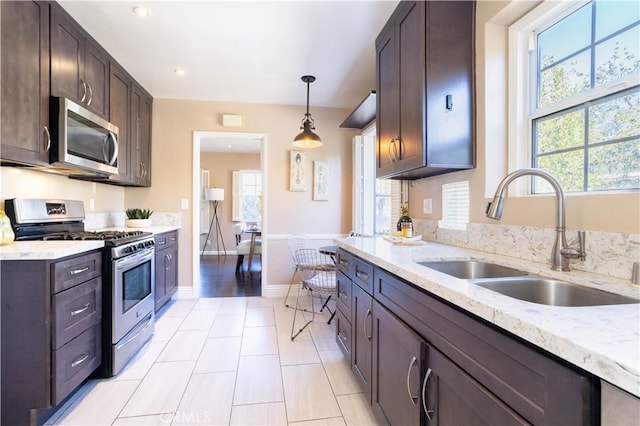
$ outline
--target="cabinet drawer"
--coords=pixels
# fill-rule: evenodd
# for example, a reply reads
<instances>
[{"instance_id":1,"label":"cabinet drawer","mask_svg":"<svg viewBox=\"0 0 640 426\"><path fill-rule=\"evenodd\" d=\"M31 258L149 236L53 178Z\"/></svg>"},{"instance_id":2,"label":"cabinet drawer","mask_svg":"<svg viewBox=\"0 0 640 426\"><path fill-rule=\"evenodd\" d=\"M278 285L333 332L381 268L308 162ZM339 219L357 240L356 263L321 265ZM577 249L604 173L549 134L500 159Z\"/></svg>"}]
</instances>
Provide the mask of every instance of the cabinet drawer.
<instances>
[{"instance_id":1,"label":"cabinet drawer","mask_svg":"<svg viewBox=\"0 0 640 426\"><path fill-rule=\"evenodd\" d=\"M349 253L342 249L338 248L336 255L336 261L338 269L339 270L348 277L352 277L355 271L353 261L353 256Z\"/></svg>"},{"instance_id":2,"label":"cabinet drawer","mask_svg":"<svg viewBox=\"0 0 640 426\"><path fill-rule=\"evenodd\" d=\"M336 275L337 299L336 303L338 308L347 318L351 317L352 289L352 284L351 280L339 271Z\"/></svg>"},{"instance_id":3,"label":"cabinet drawer","mask_svg":"<svg viewBox=\"0 0 640 426\"><path fill-rule=\"evenodd\" d=\"M100 325L98 324L85 331L58 350L54 351L52 355L53 368L52 395L53 405L57 405L91 374L101 363L101 340Z\"/></svg>"},{"instance_id":4,"label":"cabinet drawer","mask_svg":"<svg viewBox=\"0 0 640 426\"><path fill-rule=\"evenodd\" d=\"M349 368L351 368L352 362L352 328L351 324L340 310L337 310L335 318L336 322L336 341L348 364Z\"/></svg>"},{"instance_id":5,"label":"cabinet drawer","mask_svg":"<svg viewBox=\"0 0 640 426\"><path fill-rule=\"evenodd\" d=\"M353 282L357 284L370 295L373 295L374 271L374 267L370 264L354 256L353 261L354 267Z\"/></svg>"},{"instance_id":6,"label":"cabinet drawer","mask_svg":"<svg viewBox=\"0 0 640 426\"><path fill-rule=\"evenodd\" d=\"M156 248L157 252L158 251L173 245L177 244L178 240L178 231L165 232L167 233L158 234L154 236Z\"/></svg>"},{"instance_id":7,"label":"cabinet drawer","mask_svg":"<svg viewBox=\"0 0 640 426\"><path fill-rule=\"evenodd\" d=\"M101 319L102 294L101 290L102 284L101 276L84 283L61 292L53 296L53 345L54 349L58 349L66 343L93 325L100 323Z\"/></svg>"},{"instance_id":8,"label":"cabinet drawer","mask_svg":"<svg viewBox=\"0 0 640 426\"><path fill-rule=\"evenodd\" d=\"M53 277L54 281L53 292L56 293L97 277L101 275L102 259L101 251L85 255L71 258L67 260L61 261L53 264Z\"/></svg>"}]
</instances>

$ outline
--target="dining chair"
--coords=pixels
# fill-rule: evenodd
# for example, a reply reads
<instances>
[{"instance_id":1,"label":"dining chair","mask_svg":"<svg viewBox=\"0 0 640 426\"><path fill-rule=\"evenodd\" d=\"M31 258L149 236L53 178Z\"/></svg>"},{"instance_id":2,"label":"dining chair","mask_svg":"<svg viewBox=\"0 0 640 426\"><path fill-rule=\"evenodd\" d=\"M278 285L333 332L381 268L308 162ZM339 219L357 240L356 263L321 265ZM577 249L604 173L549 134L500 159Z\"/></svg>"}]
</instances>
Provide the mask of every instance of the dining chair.
<instances>
[{"instance_id":1,"label":"dining chair","mask_svg":"<svg viewBox=\"0 0 640 426\"><path fill-rule=\"evenodd\" d=\"M296 250L295 254L296 262L300 267L300 273L303 279L297 289L291 333L291 340L293 340L311 323L315 320L315 313L314 300L319 297L321 305L320 312L325 309L331 314L327 324L330 324L335 314L335 309L332 311L328 304L331 299L336 293L336 269L330 256L321 253L316 249L308 249L305 248ZM296 321L299 308L298 308L301 290L307 291L311 300L311 320L307 321L301 328L296 331Z\"/></svg>"},{"instance_id":2,"label":"dining chair","mask_svg":"<svg viewBox=\"0 0 640 426\"><path fill-rule=\"evenodd\" d=\"M288 304L288 298L291 290L294 284L297 275L301 269L296 258L296 252L298 249L309 248L309 243L310 239L307 235L299 234L291 234L286 237L286 241L289 249L290 254L294 264L295 268L291 277L290 284L287 291L284 301L284 306L290 308L294 307Z\"/></svg>"},{"instance_id":3,"label":"dining chair","mask_svg":"<svg viewBox=\"0 0 640 426\"><path fill-rule=\"evenodd\" d=\"M235 235L236 242L236 246L237 260L235 272L237 274L241 271L242 265L244 261L244 257L250 254L251 243L251 239L242 239L242 233L246 227L246 223L239 222L233 225L233 231ZM255 244L254 250L254 254L261 255L261 239L256 239ZM248 269L250 269L251 265L248 265Z\"/></svg>"}]
</instances>

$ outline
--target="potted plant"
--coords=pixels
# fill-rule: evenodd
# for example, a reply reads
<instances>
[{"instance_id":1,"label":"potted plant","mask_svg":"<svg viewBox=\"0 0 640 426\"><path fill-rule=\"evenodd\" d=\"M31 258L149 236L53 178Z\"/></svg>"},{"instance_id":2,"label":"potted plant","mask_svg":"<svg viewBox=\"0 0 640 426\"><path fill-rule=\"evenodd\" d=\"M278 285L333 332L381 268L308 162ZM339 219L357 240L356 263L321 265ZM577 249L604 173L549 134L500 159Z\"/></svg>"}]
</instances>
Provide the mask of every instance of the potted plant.
<instances>
[{"instance_id":1,"label":"potted plant","mask_svg":"<svg viewBox=\"0 0 640 426\"><path fill-rule=\"evenodd\" d=\"M151 225L150 217L153 212L152 210L144 209L132 208L125 211L127 218L126 222L126 226L133 228L147 227Z\"/></svg>"}]
</instances>

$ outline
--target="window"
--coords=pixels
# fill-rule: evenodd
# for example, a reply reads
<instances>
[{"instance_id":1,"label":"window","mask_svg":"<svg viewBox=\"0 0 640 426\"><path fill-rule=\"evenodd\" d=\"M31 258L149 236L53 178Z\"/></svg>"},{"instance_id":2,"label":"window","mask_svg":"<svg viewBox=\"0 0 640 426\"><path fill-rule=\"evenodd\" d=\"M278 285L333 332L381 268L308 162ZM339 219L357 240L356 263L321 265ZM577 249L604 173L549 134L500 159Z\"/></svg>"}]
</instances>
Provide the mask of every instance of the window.
<instances>
[{"instance_id":1,"label":"window","mask_svg":"<svg viewBox=\"0 0 640 426\"><path fill-rule=\"evenodd\" d=\"M521 109L527 118L518 121L526 126L526 132L520 135L531 142L529 164L547 171L557 178L567 192L614 190L640 188L640 9L635 1L593 0L587 3L561 2L548 2L528 15L515 26L519 39L511 38L522 58L525 45L529 72L523 83L529 87L519 93L527 107ZM548 183L533 178L531 193L545 193L553 191Z\"/></svg>"},{"instance_id":2,"label":"window","mask_svg":"<svg viewBox=\"0 0 640 426\"><path fill-rule=\"evenodd\" d=\"M466 230L466 227L469 222L469 181L462 181L442 185L442 198L443 214L442 219L439 223L439 227L449 229Z\"/></svg>"},{"instance_id":3,"label":"window","mask_svg":"<svg viewBox=\"0 0 640 426\"><path fill-rule=\"evenodd\" d=\"M233 204L232 213L233 221L261 223L262 189L262 176L260 171L250 170L242 170L240 171L233 171Z\"/></svg>"}]
</instances>

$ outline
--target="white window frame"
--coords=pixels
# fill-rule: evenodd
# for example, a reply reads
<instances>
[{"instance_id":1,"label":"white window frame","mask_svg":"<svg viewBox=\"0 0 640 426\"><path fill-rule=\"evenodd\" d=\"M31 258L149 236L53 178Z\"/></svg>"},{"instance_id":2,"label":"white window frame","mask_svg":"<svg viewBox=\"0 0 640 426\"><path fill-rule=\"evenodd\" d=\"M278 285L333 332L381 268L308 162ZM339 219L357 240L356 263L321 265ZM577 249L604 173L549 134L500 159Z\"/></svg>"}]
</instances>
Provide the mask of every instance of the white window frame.
<instances>
[{"instance_id":1,"label":"white window frame","mask_svg":"<svg viewBox=\"0 0 640 426\"><path fill-rule=\"evenodd\" d=\"M261 170L234 170L232 174L232 220L238 222L251 222L241 217L241 212L242 210L240 205L241 199L240 182L241 180L240 175L243 173L262 174Z\"/></svg>"},{"instance_id":2,"label":"white window frame","mask_svg":"<svg viewBox=\"0 0 640 426\"><path fill-rule=\"evenodd\" d=\"M531 111L536 107L535 86L531 79L536 70L535 60L531 60L531 51L535 56L535 32L552 25L588 3L588 0L568 1L556 1L546 0L509 27L508 32L509 53L508 72L510 79L508 89L508 120L509 124L508 133L509 140L508 163L509 171L532 166L533 122L536 118L602 97L640 84L640 73L613 81L589 91L574 96L536 110L532 115ZM511 186L511 194L516 196L539 195L531 193L531 186L527 179L518 179ZM621 192L618 190L598 191L598 193ZM592 194L595 192L587 191L574 194Z\"/></svg>"}]
</instances>

